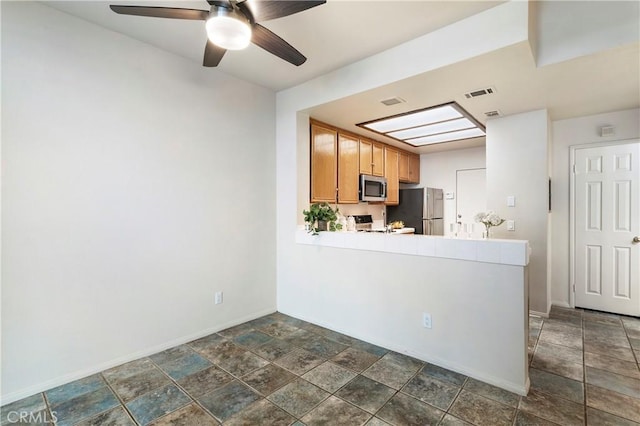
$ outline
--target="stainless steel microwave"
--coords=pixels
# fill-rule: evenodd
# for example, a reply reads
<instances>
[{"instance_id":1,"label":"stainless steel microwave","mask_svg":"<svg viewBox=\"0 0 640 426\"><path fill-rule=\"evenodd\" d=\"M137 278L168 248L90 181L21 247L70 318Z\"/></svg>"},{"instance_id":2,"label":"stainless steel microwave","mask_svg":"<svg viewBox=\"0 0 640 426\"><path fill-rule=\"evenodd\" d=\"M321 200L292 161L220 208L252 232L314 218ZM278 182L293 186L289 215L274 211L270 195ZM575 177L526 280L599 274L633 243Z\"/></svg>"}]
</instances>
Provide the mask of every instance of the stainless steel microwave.
<instances>
[{"instance_id":1,"label":"stainless steel microwave","mask_svg":"<svg viewBox=\"0 0 640 426\"><path fill-rule=\"evenodd\" d=\"M360 185L359 189L360 195L360 201L385 201L387 196L387 182L386 178L382 177L360 174Z\"/></svg>"}]
</instances>

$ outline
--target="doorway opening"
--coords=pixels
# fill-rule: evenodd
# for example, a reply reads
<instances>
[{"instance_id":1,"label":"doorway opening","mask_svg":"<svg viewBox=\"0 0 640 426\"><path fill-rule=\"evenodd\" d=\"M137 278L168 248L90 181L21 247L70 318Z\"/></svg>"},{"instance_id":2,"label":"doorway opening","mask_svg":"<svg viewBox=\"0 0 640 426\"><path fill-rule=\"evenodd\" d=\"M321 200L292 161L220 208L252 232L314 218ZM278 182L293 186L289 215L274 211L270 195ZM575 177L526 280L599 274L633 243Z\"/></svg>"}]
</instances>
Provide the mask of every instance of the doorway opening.
<instances>
[{"instance_id":1,"label":"doorway opening","mask_svg":"<svg viewBox=\"0 0 640 426\"><path fill-rule=\"evenodd\" d=\"M481 224L474 222L474 217L477 213L486 211L487 202L486 189L486 168L476 168L472 169L464 169L456 171L456 190L457 194L456 205L456 217L458 222L462 222L463 228L461 231L473 238L481 238L484 228ZM472 225L466 227L469 229L464 229L465 225Z\"/></svg>"}]
</instances>

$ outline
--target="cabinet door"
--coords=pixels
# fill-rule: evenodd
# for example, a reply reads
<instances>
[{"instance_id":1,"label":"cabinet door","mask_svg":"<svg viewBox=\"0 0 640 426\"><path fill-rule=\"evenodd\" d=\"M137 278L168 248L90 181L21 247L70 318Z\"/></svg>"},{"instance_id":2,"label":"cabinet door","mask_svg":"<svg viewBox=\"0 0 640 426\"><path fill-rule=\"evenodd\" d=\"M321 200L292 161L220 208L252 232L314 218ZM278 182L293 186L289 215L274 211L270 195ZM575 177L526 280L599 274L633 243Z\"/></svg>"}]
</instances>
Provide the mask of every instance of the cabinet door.
<instances>
[{"instance_id":1,"label":"cabinet door","mask_svg":"<svg viewBox=\"0 0 640 426\"><path fill-rule=\"evenodd\" d=\"M372 170L371 174L375 176L384 176L384 145L376 143L372 143L372 154L371 156Z\"/></svg>"},{"instance_id":2,"label":"cabinet door","mask_svg":"<svg viewBox=\"0 0 640 426\"><path fill-rule=\"evenodd\" d=\"M398 177L401 182L409 182L409 154L405 152L399 152L398 169Z\"/></svg>"},{"instance_id":3,"label":"cabinet door","mask_svg":"<svg viewBox=\"0 0 640 426\"><path fill-rule=\"evenodd\" d=\"M420 183L420 155L409 155L409 183Z\"/></svg>"},{"instance_id":4,"label":"cabinet door","mask_svg":"<svg viewBox=\"0 0 640 426\"><path fill-rule=\"evenodd\" d=\"M311 124L311 174L310 197L312 203L319 202L335 202L336 198L337 182L337 131L314 124Z\"/></svg>"},{"instance_id":5,"label":"cabinet door","mask_svg":"<svg viewBox=\"0 0 640 426\"><path fill-rule=\"evenodd\" d=\"M359 169L360 173L364 174L371 175L373 171L372 152L373 144L372 142L361 138L360 142L360 146Z\"/></svg>"},{"instance_id":6,"label":"cabinet door","mask_svg":"<svg viewBox=\"0 0 640 426\"><path fill-rule=\"evenodd\" d=\"M398 174L399 152L396 150L385 146L385 176L387 179L387 196L386 205L399 205L399 178Z\"/></svg>"},{"instance_id":7,"label":"cabinet door","mask_svg":"<svg viewBox=\"0 0 640 426\"><path fill-rule=\"evenodd\" d=\"M359 139L351 136L340 134L338 136L338 202L343 204L350 203L358 203L359 199Z\"/></svg>"}]
</instances>

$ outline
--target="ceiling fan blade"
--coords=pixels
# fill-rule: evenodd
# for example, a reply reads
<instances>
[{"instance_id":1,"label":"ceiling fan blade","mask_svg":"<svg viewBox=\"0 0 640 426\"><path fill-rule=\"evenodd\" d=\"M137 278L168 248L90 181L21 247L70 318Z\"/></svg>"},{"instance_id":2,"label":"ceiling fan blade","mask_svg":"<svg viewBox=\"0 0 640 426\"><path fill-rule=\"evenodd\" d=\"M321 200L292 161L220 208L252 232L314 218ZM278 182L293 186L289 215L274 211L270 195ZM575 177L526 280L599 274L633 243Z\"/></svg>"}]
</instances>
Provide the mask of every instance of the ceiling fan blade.
<instances>
[{"instance_id":1,"label":"ceiling fan blade","mask_svg":"<svg viewBox=\"0 0 640 426\"><path fill-rule=\"evenodd\" d=\"M226 49L220 47L214 44L208 39L205 48L203 63L203 66L208 67L216 67L220 62L226 52Z\"/></svg>"},{"instance_id":2,"label":"ceiling fan blade","mask_svg":"<svg viewBox=\"0 0 640 426\"><path fill-rule=\"evenodd\" d=\"M249 9L255 21L260 22L287 16L324 4L327 0L246 0L238 3L238 5L242 10Z\"/></svg>"},{"instance_id":3,"label":"ceiling fan blade","mask_svg":"<svg viewBox=\"0 0 640 426\"><path fill-rule=\"evenodd\" d=\"M294 65L299 66L305 62L307 58L288 43L274 33L259 24L254 24L252 28L252 42L258 46Z\"/></svg>"},{"instance_id":4,"label":"ceiling fan blade","mask_svg":"<svg viewBox=\"0 0 640 426\"><path fill-rule=\"evenodd\" d=\"M228 0L207 0L210 6L214 6L223 7L231 9L232 7L231 2Z\"/></svg>"},{"instance_id":5,"label":"ceiling fan blade","mask_svg":"<svg viewBox=\"0 0 640 426\"><path fill-rule=\"evenodd\" d=\"M177 8L158 7L136 6L110 5L110 9L119 14L151 17L194 20L206 20L209 16L209 12L204 10Z\"/></svg>"}]
</instances>

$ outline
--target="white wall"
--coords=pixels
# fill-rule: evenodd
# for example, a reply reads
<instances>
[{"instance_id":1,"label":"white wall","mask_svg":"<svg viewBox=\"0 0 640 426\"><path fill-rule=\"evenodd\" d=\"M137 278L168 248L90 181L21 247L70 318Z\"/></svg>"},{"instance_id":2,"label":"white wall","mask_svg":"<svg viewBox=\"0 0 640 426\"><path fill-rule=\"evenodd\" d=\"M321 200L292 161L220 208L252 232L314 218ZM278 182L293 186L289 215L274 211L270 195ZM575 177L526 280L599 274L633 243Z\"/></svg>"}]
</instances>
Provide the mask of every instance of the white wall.
<instances>
[{"instance_id":1,"label":"white wall","mask_svg":"<svg viewBox=\"0 0 640 426\"><path fill-rule=\"evenodd\" d=\"M553 237L551 243L553 247L553 258L551 264L551 299L553 304L569 307L570 299L569 264L569 200L570 190L569 186L570 176L570 147L576 145L640 138L640 108L556 121L552 122L553 146L552 191L552 217ZM600 126L615 126L615 134L607 137L601 137L599 132Z\"/></svg>"},{"instance_id":2,"label":"white wall","mask_svg":"<svg viewBox=\"0 0 640 426\"><path fill-rule=\"evenodd\" d=\"M448 224L456 222L456 204L458 201L458 197L456 185L456 173L458 170L486 168L486 152L484 147L474 148L426 154L421 155L420 166L420 186L429 187L442 188L444 192L454 192L455 199L444 201L445 231L445 236L450 234Z\"/></svg>"},{"instance_id":3,"label":"white wall","mask_svg":"<svg viewBox=\"0 0 640 426\"><path fill-rule=\"evenodd\" d=\"M546 314L550 306L548 297L547 272L548 170L548 116L546 110L540 110L487 121L486 153L487 157L487 208L496 212L505 219L515 221L515 231L507 231L506 223L492 230L492 235L498 238L504 238L529 240L532 252L529 268L530 309L534 311ZM516 207L507 207L507 196L516 196Z\"/></svg>"},{"instance_id":4,"label":"white wall","mask_svg":"<svg viewBox=\"0 0 640 426\"><path fill-rule=\"evenodd\" d=\"M302 210L308 206L309 144L307 110L317 105L341 98L524 41L527 37L527 3L511 1L484 12L296 87L277 93L276 107L277 182L278 310L307 318L334 329L383 344L402 352L416 351L409 342L421 320L408 314L397 315L414 295L410 313L423 308L417 306L428 297L435 304L442 303L441 310L446 311L452 296L444 286L439 286L432 280L422 292L415 293L427 280L425 271L438 270L435 276L446 274L449 267L456 268L454 264L434 265L444 259L427 263L412 256L326 248L302 247L295 242L297 220ZM442 335L430 341L442 345L438 350L438 360L461 359L458 351L466 344L460 336L477 331L473 322L457 323L461 329L454 339ZM505 319L503 296L492 296L479 309L491 316L493 324ZM481 361L466 366L459 364L447 366L460 370L468 368L478 375L492 370L495 360L482 357ZM472 293L477 282L461 269L451 280L461 280L455 288L460 292L465 286ZM380 323L394 318L390 327L380 327ZM489 268L482 272L487 279L495 272ZM522 291L524 287L514 282L513 291ZM519 346L511 345L512 350L519 351ZM520 374L526 374L525 366Z\"/></svg>"},{"instance_id":5,"label":"white wall","mask_svg":"<svg viewBox=\"0 0 640 426\"><path fill-rule=\"evenodd\" d=\"M275 229L275 203L274 92L236 79L33 2L2 2L2 210L2 404L7 402L275 310ZM214 291L225 291L224 304L213 305Z\"/></svg>"},{"instance_id":6,"label":"white wall","mask_svg":"<svg viewBox=\"0 0 640 426\"><path fill-rule=\"evenodd\" d=\"M640 27L638 18L640 14L640 2L634 1L537 1L532 9L536 15L532 22L535 26L534 31L537 38L533 44L536 62L539 67L564 61L624 45L637 42L640 37ZM569 15L573 19L566 19Z\"/></svg>"},{"instance_id":7,"label":"white wall","mask_svg":"<svg viewBox=\"0 0 640 426\"><path fill-rule=\"evenodd\" d=\"M527 296L526 267L450 259L297 244L295 261L287 265L287 278L302 277L295 285L289 285L279 295L284 311L294 316L461 373L520 394L527 394ZM422 312L431 313L433 329L422 327ZM419 236L388 236L395 239L425 239L431 237ZM354 267L358 269L357 278L353 273Z\"/></svg>"}]
</instances>

